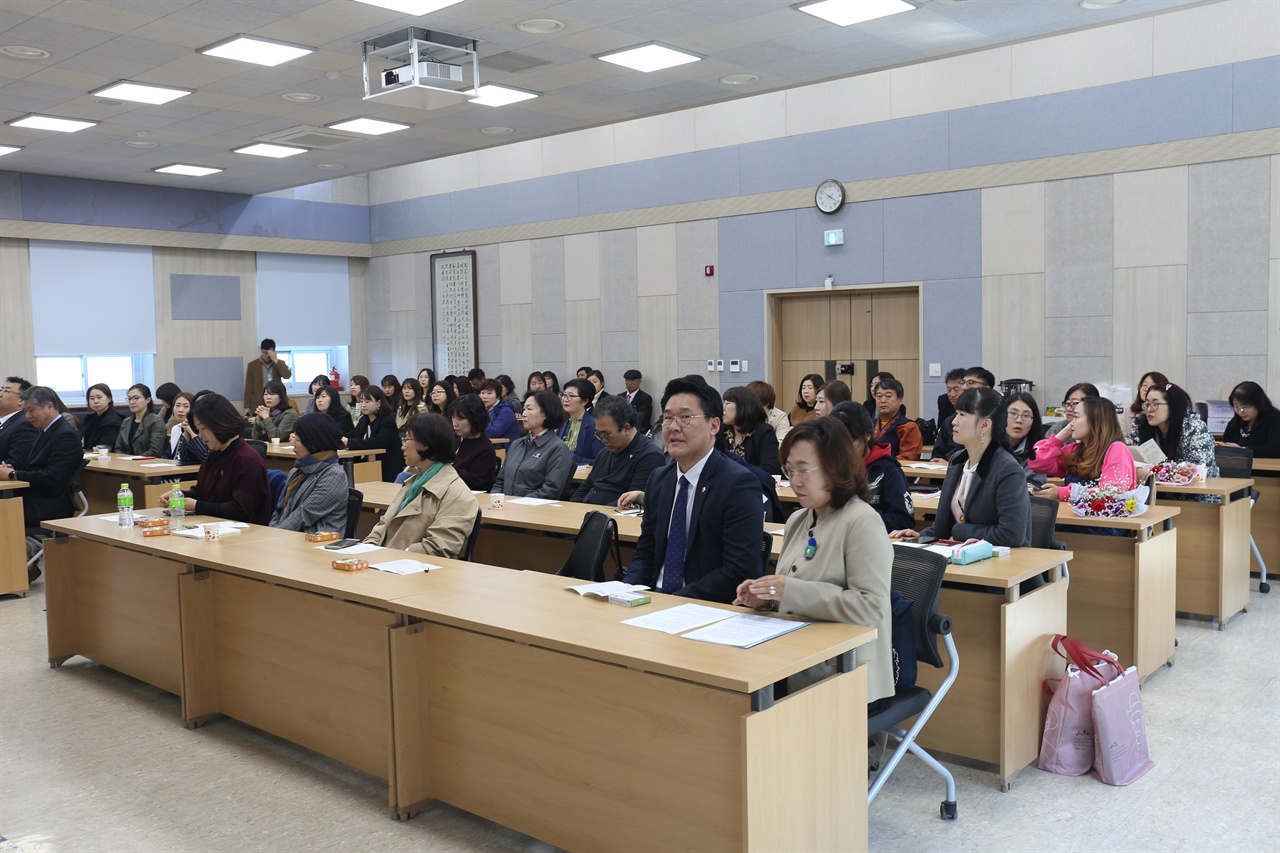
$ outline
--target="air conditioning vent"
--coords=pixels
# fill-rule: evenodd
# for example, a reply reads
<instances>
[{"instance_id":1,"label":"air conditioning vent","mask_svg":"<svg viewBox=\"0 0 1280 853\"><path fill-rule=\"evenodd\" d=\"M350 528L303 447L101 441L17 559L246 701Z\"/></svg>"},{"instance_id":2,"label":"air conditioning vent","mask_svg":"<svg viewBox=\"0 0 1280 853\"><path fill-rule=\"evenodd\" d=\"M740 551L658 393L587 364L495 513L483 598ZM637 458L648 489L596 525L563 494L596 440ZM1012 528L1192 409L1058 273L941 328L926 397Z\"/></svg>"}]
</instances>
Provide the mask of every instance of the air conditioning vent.
<instances>
[{"instance_id":1,"label":"air conditioning vent","mask_svg":"<svg viewBox=\"0 0 1280 853\"><path fill-rule=\"evenodd\" d=\"M367 137L342 133L319 127L301 126L257 138L261 141L298 146L310 149L333 150L357 143L367 141Z\"/></svg>"}]
</instances>

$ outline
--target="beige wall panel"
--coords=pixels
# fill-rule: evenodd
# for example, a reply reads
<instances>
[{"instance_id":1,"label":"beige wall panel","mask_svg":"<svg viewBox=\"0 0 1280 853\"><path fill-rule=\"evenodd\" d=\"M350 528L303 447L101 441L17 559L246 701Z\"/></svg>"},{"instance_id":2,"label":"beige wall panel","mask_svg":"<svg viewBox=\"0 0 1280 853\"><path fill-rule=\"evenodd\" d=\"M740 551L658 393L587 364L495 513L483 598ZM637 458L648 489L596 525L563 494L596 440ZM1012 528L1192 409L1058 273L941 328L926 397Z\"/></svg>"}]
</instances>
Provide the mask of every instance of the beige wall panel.
<instances>
[{"instance_id":1,"label":"beige wall panel","mask_svg":"<svg viewBox=\"0 0 1280 853\"><path fill-rule=\"evenodd\" d=\"M534 178L542 176L542 139L535 139L482 150L476 153L479 159L479 178L481 186L488 186Z\"/></svg>"},{"instance_id":2,"label":"beige wall panel","mask_svg":"<svg viewBox=\"0 0 1280 853\"><path fill-rule=\"evenodd\" d=\"M705 150L779 137L785 128L786 118L786 102L784 92L775 92L699 107L695 112L697 150Z\"/></svg>"},{"instance_id":3,"label":"beige wall panel","mask_svg":"<svg viewBox=\"0 0 1280 853\"><path fill-rule=\"evenodd\" d=\"M369 173L369 189L370 203L376 205L423 197L431 194L429 183L426 177L428 164L436 161L424 161L376 171Z\"/></svg>"},{"instance_id":4,"label":"beige wall panel","mask_svg":"<svg viewBox=\"0 0 1280 853\"><path fill-rule=\"evenodd\" d=\"M502 326L502 344L501 363L505 372L512 377L522 376L527 377L533 369L532 304L507 305L501 306Z\"/></svg>"},{"instance_id":5,"label":"beige wall panel","mask_svg":"<svg viewBox=\"0 0 1280 853\"><path fill-rule=\"evenodd\" d=\"M1045 383L1044 274L984 276L982 284L982 364L1000 380L1011 378L1030 379L1037 389L1043 389Z\"/></svg>"},{"instance_id":6,"label":"beige wall panel","mask_svg":"<svg viewBox=\"0 0 1280 853\"><path fill-rule=\"evenodd\" d=\"M362 372L368 363L368 351L365 309L366 301L366 279L370 260L362 258L351 258L348 265L349 275L349 304L351 327L351 342L348 352L348 362L347 369L343 374L342 385L346 385L350 375Z\"/></svg>"},{"instance_id":7,"label":"beige wall panel","mask_svg":"<svg viewBox=\"0 0 1280 853\"><path fill-rule=\"evenodd\" d=\"M1187 307L1187 272L1185 266L1116 269L1113 290L1113 382L1132 384L1146 371L1157 370L1166 374L1172 382L1182 385L1186 382L1187 343L1185 334Z\"/></svg>"},{"instance_id":8,"label":"beige wall panel","mask_svg":"<svg viewBox=\"0 0 1280 853\"><path fill-rule=\"evenodd\" d=\"M5 365L6 372L25 377L32 382L36 382L36 371L32 308L30 297L29 245L26 239L0 238L0 301L0 316L4 323L4 334L0 335L0 361Z\"/></svg>"},{"instance_id":9,"label":"beige wall panel","mask_svg":"<svg viewBox=\"0 0 1280 853\"><path fill-rule=\"evenodd\" d=\"M1187 263L1188 227L1188 174L1186 166L1164 169L1116 174L1114 180L1114 263L1116 268L1179 265Z\"/></svg>"},{"instance_id":10,"label":"beige wall panel","mask_svg":"<svg viewBox=\"0 0 1280 853\"><path fill-rule=\"evenodd\" d=\"M1206 4L1154 18L1153 74L1159 75L1232 63L1275 55L1277 51L1277 36L1280 32L1280 4L1269 0L1232 0L1232 2Z\"/></svg>"},{"instance_id":11,"label":"beige wall panel","mask_svg":"<svg viewBox=\"0 0 1280 853\"><path fill-rule=\"evenodd\" d=\"M1146 18L1012 45L1012 98L1017 99L1151 77L1153 42L1153 19Z\"/></svg>"},{"instance_id":12,"label":"beige wall panel","mask_svg":"<svg viewBox=\"0 0 1280 853\"><path fill-rule=\"evenodd\" d=\"M982 233L982 272L984 276L1006 275L1045 272L1044 230L1045 212L1043 182L983 189L981 199Z\"/></svg>"},{"instance_id":13,"label":"beige wall panel","mask_svg":"<svg viewBox=\"0 0 1280 853\"><path fill-rule=\"evenodd\" d=\"M637 263L638 269L637 292L639 297L666 295L675 295L677 291L677 273L676 224L667 224L636 229L637 241Z\"/></svg>"},{"instance_id":14,"label":"beige wall panel","mask_svg":"<svg viewBox=\"0 0 1280 853\"><path fill-rule=\"evenodd\" d=\"M600 256L598 231L585 234L575 235L566 235L564 239L565 291L565 300L598 300L600 296Z\"/></svg>"},{"instance_id":15,"label":"beige wall panel","mask_svg":"<svg viewBox=\"0 0 1280 853\"><path fill-rule=\"evenodd\" d=\"M612 124L544 138L542 147L544 175L571 173L614 164L614 129Z\"/></svg>"},{"instance_id":16,"label":"beige wall panel","mask_svg":"<svg viewBox=\"0 0 1280 853\"><path fill-rule=\"evenodd\" d=\"M415 255L409 254L392 256L386 260L385 273L389 286L389 310L394 311L416 311L415 264Z\"/></svg>"},{"instance_id":17,"label":"beige wall panel","mask_svg":"<svg viewBox=\"0 0 1280 853\"><path fill-rule=\"evenodd\" d=\"M601 320L599 299L570 301L566 303L566 362L574 371L578 365L596 365L602 363Z\"/></svg>"},{"instance_id":18,"label":"beige wall panel","mask_svg":"<svg viewBox=\"0 0 1280 853\"><path fill-rule=\"evenodd\" d=\"M678 351L676 330L677 296L672 295L642 296L638 298L638 316L639 368L642 374L660 381L677 375L678 363Z\"/></svg>"},{"instance_id":19,"label":"beige wall panel","mask_svg":"<svg viewBox=\"0 0 1280 853\"><path fill-rule=\"evenodd\" d=\"M391 311L390 321L392 356L392 372L402 379L416 375L419 369L417 349L416 311Z\"/></svg>"},{"instance_id":20,"label":"beige wall panel","mask_svg":"<svg viewBox=\"0 0 1280 853\"><path fill-rule=\"evenodd\" d=\"M1270 180L1270 245L1269 258L1280 258L1280 155L1273 155L1270 159L1271 163Z\"/></svg>"},{"instance_id":21,"label":"beige wall panel","mask_svg":"<svg viewBox=\"0 0 1280 853\"><path fill-rule=\"evenodd\" d=\"M888 120L891 116L890 101L890 72L879 72L825 82L786 91L786 135L795 135L829 130Z\"/></svg>"},{"instance_id":22,"label":"beige wall panel","mask_svg":"<svg viewBox=\"0 0 1280 853\"><path fill-rule=\"evenodd\" d=\"M1280 259L1272 259L1270 263L1269 276L1269 309L1266 389L1275 389L1274 396L1280 396Z\"/></svg>"},{"instance_id":23,"label":"beige wall panel","mask_svg":"<svg viewBox=\"0 0 1280 853\"><path fill-rule=\"evenodd\" d=\"M896 118L937 112L1009 100L1011 96L1011 50L1003 47L890 70L892 93L892 117Z\"/></svg>"},{"instance_id":24,"label":"beige wall panel","mask_svg":"<svg viewBox=\"0 0 1280 853\"><path fill-rule=\"evenodd\" d=\"M174 378L174 359L185 358L241 356L247 361L257 349L260 338L257 322L256 288L256 254L247 252L153 247L152 252L155 290L156 340L155 380L157 385ZM170 276L174 274L238 276L240 280L241 320L172 320ZM266 329L262 335L271 335Z\"/></svg>"},{"instance_id":25,"label":"beige wall panel","mask_svg":"<svg viewBox=\"0 0 1280 853\"><path fill-rule=\"evenodd\" d=\"M616 163L632 162L687 153L695 151L696 137L695 110L681 110L674 112L628 121L615 125L614 141Z\"/></svg>"},{"instance_id":26,"label":"beige wall panel","mask_svg":"<svg viewBox=\"0 0 1280 853\"><path fill-rule=\"evenodd\" d=\"M504 306L528 303L532 303L532 266L530 241L516 241L499 245L499 268L501 272L500 293L500 304Z\"/></svg>"}]
</instances>

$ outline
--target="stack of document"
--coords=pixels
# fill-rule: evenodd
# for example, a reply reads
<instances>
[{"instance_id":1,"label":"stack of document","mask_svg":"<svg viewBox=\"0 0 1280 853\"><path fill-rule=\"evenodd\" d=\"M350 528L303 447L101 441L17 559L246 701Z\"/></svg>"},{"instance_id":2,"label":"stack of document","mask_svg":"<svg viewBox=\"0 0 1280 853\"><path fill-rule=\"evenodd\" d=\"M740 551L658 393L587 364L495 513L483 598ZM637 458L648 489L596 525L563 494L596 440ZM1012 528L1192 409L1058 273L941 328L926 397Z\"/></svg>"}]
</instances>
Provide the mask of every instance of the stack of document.
<instances>
[{"instance_id":1,"label":"stack of document","mask_svg":"<svg viewBox=\"0 0 1280 853\"><path fill-rule=\"evenodd\" d=\"M683 634L683 638L746 649L807 626L809 623L753 614L739 613L697 604L686 604L624 620L622 623L670 634Z\"/></svg>"}]
</instances>

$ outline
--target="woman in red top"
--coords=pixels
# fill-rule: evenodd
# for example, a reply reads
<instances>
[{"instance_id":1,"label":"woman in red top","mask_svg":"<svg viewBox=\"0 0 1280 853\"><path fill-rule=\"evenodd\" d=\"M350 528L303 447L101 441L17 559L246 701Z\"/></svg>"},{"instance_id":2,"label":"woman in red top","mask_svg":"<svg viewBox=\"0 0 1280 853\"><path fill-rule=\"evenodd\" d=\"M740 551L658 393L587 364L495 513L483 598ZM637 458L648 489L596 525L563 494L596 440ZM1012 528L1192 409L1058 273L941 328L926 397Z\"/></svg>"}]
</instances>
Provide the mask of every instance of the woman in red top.
<instances>
[{"instance_id":1,"label":"woman in red top","mask_svg":"<svg viewBox=\"0 0 1280 853\"><path fill-rule=\"evenodd\" d=\"M160 505L168 508L170 497L176 492L184 496L186 512L263 525L269 524L271 513L270 493L264 458L241 438L242 419L238 410L221 394L210 393L199 398L192 406L189 418L197 434L210 449L200 466L195 487L184 492L172 491L161 496Z\"/></svg>"}]
</instances>

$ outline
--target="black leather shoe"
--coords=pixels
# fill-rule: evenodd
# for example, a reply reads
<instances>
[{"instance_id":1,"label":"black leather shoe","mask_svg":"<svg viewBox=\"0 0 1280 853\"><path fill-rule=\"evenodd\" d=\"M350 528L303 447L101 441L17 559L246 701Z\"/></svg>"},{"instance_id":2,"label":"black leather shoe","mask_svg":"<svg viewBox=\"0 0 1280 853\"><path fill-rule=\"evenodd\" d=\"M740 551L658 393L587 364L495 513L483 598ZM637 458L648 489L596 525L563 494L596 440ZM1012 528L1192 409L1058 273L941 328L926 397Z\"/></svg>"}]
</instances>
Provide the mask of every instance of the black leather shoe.
<instances>
[{"instance_id":1,"label":"black leather shoe","mask_svg":"<svg viewBox=\"0 0 1280 853\"><path fill-rule=\"evenodd\" d=\"M28 576L29 584L34 583L42 574L41 568L33 566L28 569Z\"/></svg>"}]
</instances>

